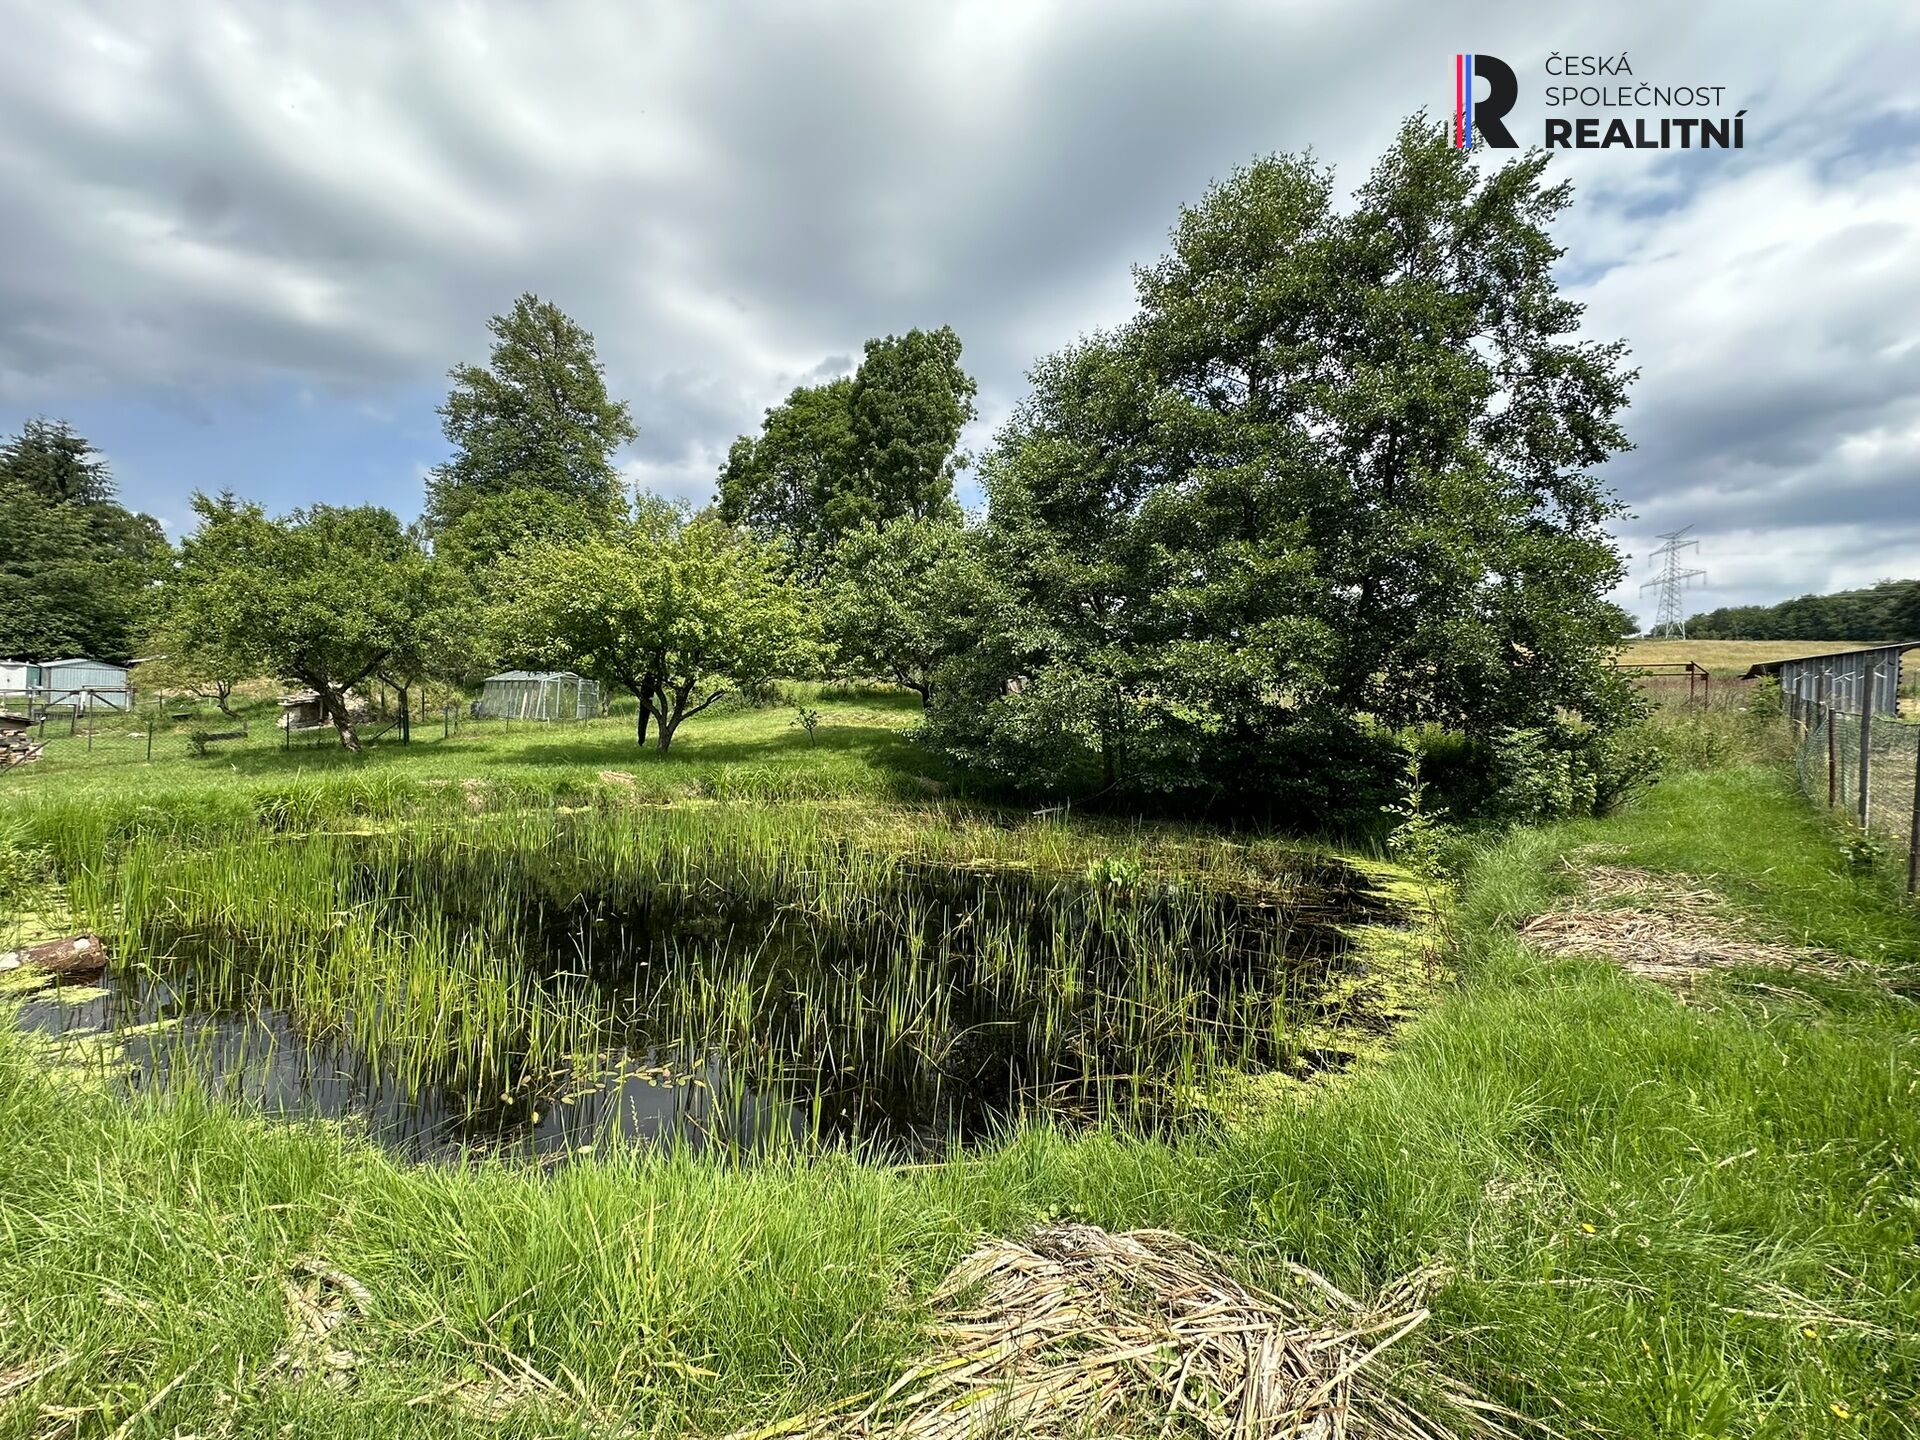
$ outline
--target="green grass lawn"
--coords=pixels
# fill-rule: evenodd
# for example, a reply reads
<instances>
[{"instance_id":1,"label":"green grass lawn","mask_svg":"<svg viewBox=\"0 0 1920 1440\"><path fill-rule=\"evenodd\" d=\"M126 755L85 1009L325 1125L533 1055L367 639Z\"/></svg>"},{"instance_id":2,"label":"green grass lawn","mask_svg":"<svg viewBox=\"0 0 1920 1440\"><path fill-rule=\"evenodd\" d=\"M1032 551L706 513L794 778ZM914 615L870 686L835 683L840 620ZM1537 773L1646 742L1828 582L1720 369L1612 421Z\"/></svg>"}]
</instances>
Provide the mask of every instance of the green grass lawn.
<instances>
[{"instance_id":1,"label":"green grass lawn","mask_svg":"<svg viewBox=\"0 0 1920 1440\"><path fill-rule=\"evenodd\" d=\"M884 1385L915 1352L925 1297L974 1238L1069 1215L1114 1228L1165 1226L1222 1248L1245 1277L1279 1287L1291 1258L1357 1289L1440 1263L1433 1318L1412 1341L1454 1374L1567 1436L1779 1436L1920 1434L1920 1007L1920 923L1887 877L1851 870L1835 835L1771 766L1737 766L1675 776L1611 819L1513 833L1476 856L1451 922L1462 979L1380 1058L1329 1082L1274 1091L1252 1114L1171 1141L1035 1127L947 1163L904 1169L827 1156L750 1166L645 1152L607 1156L545 1176L505 1165L409 1168L329 1127L268 1125L213 1097L184 1093L122 1101L39 1064L20 1038L0 1028L0 1434L724 1434ZM665 758L593 729L380 748L364 758L298 756L7 777L0 799L73 860L183 814L206 827L309 821L443 803L457 816L469 779L489 786L487 805L626 790L597 772L628 771L645 798L765 805L840 793L905 826L925 768L899 734L912 712L866 700L833 708L814 748L776 711L699 718ZM1763 934L1857 956L1866 970L1788 981L1734 972L1682 999L1598 960L1543 960L1513 932L1575 883L1562 864L1597 848L1609 863L1700 877ZM293 1382L273 1362L287 1335L281 1279L301 1256L318 1256L366 1285L370 1309L336 1334L358 1360L347 1383ZM500 1419L461 1410L449 1386L525 1363L557 1387Z\"/></svg>"},{"instance_id":2,"label":"green grass lawn","mask_svg":"<svg viewBox=\"0 0 1920 1440\"><path fill-rule=\"evenodd\" d=\"M83 723L71 738L52 726L43 760L0 776L0 801L30 806L39 797L142 795L173 797L188 791L248 792L302 782L356 780L372 786L429 781L494 785L528 798L561 795L598 785L601 771L626 772L642 792L664 798L725 790L743 798L815 798L922 793L914 779L929 764L900 739L921 718L918 697L890 690L796 688L800 700L821 713L821 723L811 740L798 725L795 707L719 708L687 721L668 752L636 745L631 703L609 718L559 724L463 720L447 735L438 719L415 725L411 743L403 745L392 730L358 755L343 750L329 731L298 735L289 748L273 723L278 708L270 703L245 710L246 740L212 742L204 758L191 754L183 736L192 729L224 729L236 724L208 709L190 721L166 722L147 761L145 716L99 717L90 750Z\"/></svg>"}]
</instances>

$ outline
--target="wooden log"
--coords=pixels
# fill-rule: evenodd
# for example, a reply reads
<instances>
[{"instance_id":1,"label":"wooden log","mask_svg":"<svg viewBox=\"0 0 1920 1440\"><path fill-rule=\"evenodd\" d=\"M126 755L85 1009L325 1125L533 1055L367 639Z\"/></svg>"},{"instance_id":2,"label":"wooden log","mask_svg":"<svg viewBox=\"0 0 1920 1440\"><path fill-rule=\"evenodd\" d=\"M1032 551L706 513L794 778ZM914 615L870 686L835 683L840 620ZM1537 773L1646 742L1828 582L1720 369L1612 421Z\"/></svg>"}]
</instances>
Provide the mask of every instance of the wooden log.
<instances>
[{"instance_id":1,"label":"wooden log","mask_svg":"<svg viewBox=\"0 0 1920 1440\"><path fill-rule=\"evenodd\" d=\"M104 969L108 956L103 943L97 935L85 934L36 944L0 954L0 973L31 967L48 974L66 976L96 973Z\"/></svg>"}]
</instances>

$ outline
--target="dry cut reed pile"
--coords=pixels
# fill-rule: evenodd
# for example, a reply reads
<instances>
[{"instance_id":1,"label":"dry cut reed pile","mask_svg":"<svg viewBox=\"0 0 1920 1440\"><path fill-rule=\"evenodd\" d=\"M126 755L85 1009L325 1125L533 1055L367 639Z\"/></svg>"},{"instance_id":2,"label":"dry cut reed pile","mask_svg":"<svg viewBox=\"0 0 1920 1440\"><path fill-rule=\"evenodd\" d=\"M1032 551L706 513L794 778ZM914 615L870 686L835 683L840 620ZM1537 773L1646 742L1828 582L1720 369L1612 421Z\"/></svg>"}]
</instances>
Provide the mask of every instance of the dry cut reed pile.
<instances>
[{"instance_id":1,"label":"dry cut reed pile","mask_svg":"<svg viewBox=\"0 0 1920 1440\"><path fill-rule=\"evenodd\" d=\"M733 1440L973 1440L989 1436L1059 1437L1205 1435L1247 1440L1423 1440L1515 1434L1505 1423L1520 1418L1447 1380L1426 1360L1396 1347L1429 1317L1421 1297L1434 1272L1416 1274L1364 1304L1305 1268L1291 1267L1300 1293L1294 1298L1267 1293L1233 1280L1218 1257L1170 1232L1117 1232L1076 1224L1042 1229L1023 1242L987 1239L953 1270L935 1296L934 1353L883 1391L835 1411L736 1436Z\"/></svg>"},{"instance_id":2,"label":"dry cut reed pile","mask_svg":"<svg viewBox=\"0 0 1920 1440\"><path fill-rule=\"evenodd\" d=\"M1577 867L1584 893L1580 899L1538 915L1521 927L1522 937L1550 955L1584 955L1611 959L1632 974L1682 989L1702 974L1732 967L1767 967L1840 973L1861 969L1859 962L1837 953L1758 939L1729 911L1723 898L1694 877L1659 875L1618 866L1593 864Z\"/></svg>"}]
</instances>

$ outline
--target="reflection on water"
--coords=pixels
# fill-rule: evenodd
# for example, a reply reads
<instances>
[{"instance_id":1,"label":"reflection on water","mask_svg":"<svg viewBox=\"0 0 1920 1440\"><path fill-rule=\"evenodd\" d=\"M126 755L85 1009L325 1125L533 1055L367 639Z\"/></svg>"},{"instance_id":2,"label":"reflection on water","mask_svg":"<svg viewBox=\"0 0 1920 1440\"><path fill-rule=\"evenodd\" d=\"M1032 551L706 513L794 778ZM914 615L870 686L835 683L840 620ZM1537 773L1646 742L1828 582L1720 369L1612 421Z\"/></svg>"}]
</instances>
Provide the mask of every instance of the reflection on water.
<instances>
[{"instance_id":1,"label":"reflection on water","mask_svg":"<svg viewBox=\"0 0 1920 1440\"><path fill-rule=\"evenodd\" d=\"M558 1159L611 1143L668 1141L699 1150L719 1145L757 1153L805 1137L806 1107L755 1093L731 1081L725 1063L715 1056L694 1072L671 1069L651 1056L613 1055L599 1073L572 1077L569 1083L482 1102L442 1086L412 1086L396 1068L372 1066L345 1044L303 1037L284 1010L261 1009L240 1013L183 1013L156 1024L153 1016L173 1007L139 1003L167 991L162 983L146 983L69 1003L55 993L27 1001L19 1013L21 1026L42 1034L72 1038L123 1031L108 1060L129 1092L163 1088L178 1075L275 1117L337 1119L353 1122L379 1144L412 1161L446 1160L479 1149Z\"/></svg>"}]
</instances>

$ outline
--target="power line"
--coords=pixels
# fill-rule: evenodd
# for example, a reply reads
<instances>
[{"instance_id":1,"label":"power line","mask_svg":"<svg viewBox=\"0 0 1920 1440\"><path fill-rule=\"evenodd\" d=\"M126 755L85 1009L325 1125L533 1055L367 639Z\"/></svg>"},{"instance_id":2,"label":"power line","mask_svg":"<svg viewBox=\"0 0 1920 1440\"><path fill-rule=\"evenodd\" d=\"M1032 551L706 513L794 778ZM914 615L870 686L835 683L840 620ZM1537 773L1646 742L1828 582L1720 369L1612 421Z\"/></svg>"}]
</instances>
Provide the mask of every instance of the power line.
<instances>
[{"instance_id":1,"label":"power line","mask_svg":"<svg viewBox=\"0 0 1920 1440\"><path fill-rule=\"evenodd\" d=\"M1681 555L1689 549L1697 550L1699 542L1683 538L1691 526L1657 536L1665 543L1652 552L1652 557L1662 562L1661 574L1640 586L1641 593L1658 586L1659 596L1656 622L1650 633L1657 637L1685 639L1684 589L1693 580L1705 580L1705 569L1681 567Z\"/></svg>"}]
</instances>

